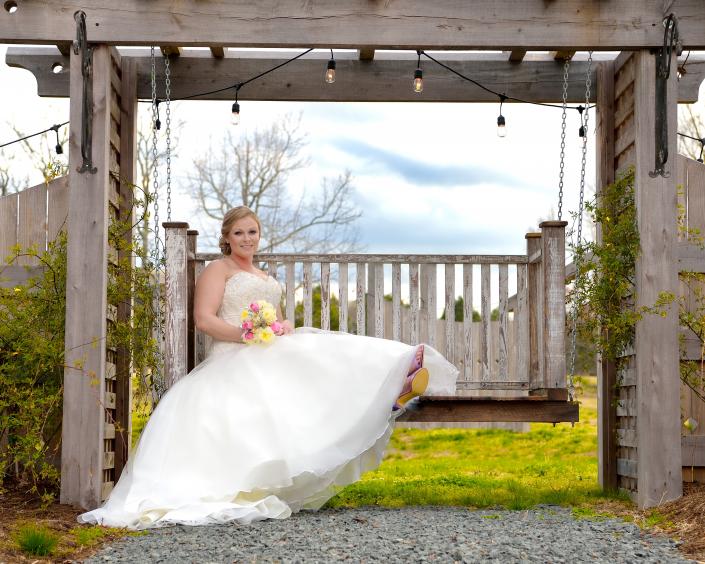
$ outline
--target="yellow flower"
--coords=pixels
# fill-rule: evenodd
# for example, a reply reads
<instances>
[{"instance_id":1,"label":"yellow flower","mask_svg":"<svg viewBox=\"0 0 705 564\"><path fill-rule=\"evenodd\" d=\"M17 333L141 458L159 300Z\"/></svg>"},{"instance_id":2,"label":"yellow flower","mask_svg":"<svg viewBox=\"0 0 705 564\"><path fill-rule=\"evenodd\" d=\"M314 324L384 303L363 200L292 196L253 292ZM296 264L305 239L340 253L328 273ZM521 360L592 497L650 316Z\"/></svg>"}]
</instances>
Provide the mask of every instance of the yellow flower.
<instances>
[{"instance_id":1,"label":"yellow flower","mask_svg":"<svg viewBox=\"0 0 705 564\"><path fill-rule=\"evenodd\" d=\"M14 290L17 293L19 293L23 290L19 287L15 287Z\"/></svg>"},{"instance_id":2,"label":"yellow flower","mask_svg":"<svg viewBox=\"0 0 705 564\"><path fill-rule=\"evenodd\" d=\"M249 315L249 310L246 308L242 310L241 317L241 321L245 321L248 319Z\"/></svg>"},{"instance_id":3,"label":"yellow flower","mask_svg":"<svg viewBox=\"0 0 705 564\"><path fill-rule=\"evenodd\" d=\"M276 313L274 309L270 306L271 307L266 308L262 311L262 315L265 322L269 325L275 322L276 320Z\"/></svg>"},{"instance_id":4,"label":"yellow flower","mask_svg":"<svg viewBox=\"0 0 705 564\"><path fill-rule=\"evenodd\" d=\"M270 343L275 337L274 333L270 327L265 327L267 328L262 329L260 333L260 339L262 343Z\"/></svg>"}]
</instances>

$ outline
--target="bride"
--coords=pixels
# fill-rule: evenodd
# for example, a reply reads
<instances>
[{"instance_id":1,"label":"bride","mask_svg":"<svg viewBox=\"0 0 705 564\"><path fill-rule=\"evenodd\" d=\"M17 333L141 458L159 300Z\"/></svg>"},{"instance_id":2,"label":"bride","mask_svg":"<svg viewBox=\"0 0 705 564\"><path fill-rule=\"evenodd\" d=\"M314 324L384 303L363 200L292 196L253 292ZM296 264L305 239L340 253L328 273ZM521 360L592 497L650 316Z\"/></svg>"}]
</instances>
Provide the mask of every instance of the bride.
<instances>
[{"instance_id":1,"label":"bride","mask_svg":"<svg viewBox=\"0 0 705 564\"><path fill-rule=\"evenodd\" d=\"M261 234L260 222L252 210L243 206L230 210L223 219L220 242L223 258L211 262L199 277L196 287L194 317L198 328L213 338L206 360L172 386L156 407L123 473L104 505L77 517L80 522L139 529L176 523L194 525L235 521L244 524L268 518L283 519L302 509L317 509L344 486L358 480L361 474L378 467L393 429L394 419L404 404L421 393L454 393L457 370L431 347L414 347L394 341L307 328L294 329L291 321L283 320L279 306L280 333L271 344L244 345L240 314L252 301L265 300L277 306L281 300L281 285L252 264Z\"/></svg>"}]
</instances>

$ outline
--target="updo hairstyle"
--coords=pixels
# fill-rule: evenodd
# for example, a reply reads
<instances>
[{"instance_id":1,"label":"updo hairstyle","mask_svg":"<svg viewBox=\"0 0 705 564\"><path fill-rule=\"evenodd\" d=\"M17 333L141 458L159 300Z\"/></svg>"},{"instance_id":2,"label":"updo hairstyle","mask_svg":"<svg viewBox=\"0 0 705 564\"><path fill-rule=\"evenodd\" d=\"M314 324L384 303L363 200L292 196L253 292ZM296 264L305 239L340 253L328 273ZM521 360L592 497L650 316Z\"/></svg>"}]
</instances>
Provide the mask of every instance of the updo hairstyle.
<instances>
[{"instance_id":1,"label":"updo hairstyle","mask_svg":"<svg viewBox=\"0 0 705 564\"><path fill-rule=\"evenodd\" d=\"M232 251L229 243L227 237L235 222L250 216L256 221L261 237L261 224L255 212L246 206L238 206L227 211L224 216L221 228L221 235L219 239L219 246L223 255L230 255Z\"/></svg>"}]
</instances>

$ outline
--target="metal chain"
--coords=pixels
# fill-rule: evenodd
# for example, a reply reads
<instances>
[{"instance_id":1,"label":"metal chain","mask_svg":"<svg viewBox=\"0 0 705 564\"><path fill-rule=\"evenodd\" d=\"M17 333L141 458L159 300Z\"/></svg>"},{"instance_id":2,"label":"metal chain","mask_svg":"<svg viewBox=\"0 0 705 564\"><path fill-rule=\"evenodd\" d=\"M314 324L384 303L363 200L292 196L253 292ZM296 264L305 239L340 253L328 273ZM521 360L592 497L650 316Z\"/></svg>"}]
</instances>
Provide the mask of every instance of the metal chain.
<instances>
[{"instance_id":1,"label":"metal chain","mask_svg":"<svg viewBox=\"0 0 705 564\"><path fill-rule=\"evenodd\" d=\"M586 164L588 129L591 86L591 68L593 51L590 51L588 57L585 86L585 110L581 115L582 126L584 127L584 134L582 138L582 151L580 181L579 200L577 219L577 233L575 241L574 248L578 248L582 241L582 230L584 206L584 199ZM577 340L577 318L579 305L576 292L574 292L574 296L571 315L571 351L568 384L568 392L570 401L573 401L575 391L574 382ZM576 268L575 288L577 289L580 281L580 255L576 254L574 259Z\"/></svg>"},{"instance_id":2,"label":"metal chain","mask_svg":"<svg viewBox=\"0 0 705 564\"><path fill-rule=\"evenodd\" d=\"M166 183L167 205L167 221L171 221L172 198L171 185L171 118L170 101L171 89L170 66L170 60L168 55L164 55L165 73L165 91L166 113Z\"/></svg>"},{"instance_id":3,"label":"metal chain","mask_svg":"<svg viewBox=\"0 0 705 564\"><path fill-rule=\"evenodd\" d=\"M152 252L152 256L155 267L156 281L155 293L156 311L155 321L158 346L157 352L159 367L156 374L152 375L152 393L154 404L160 399L164 392L162 364L163 357L162 350L163 332L161 298L161 280L163 249L160 234L159 211L158 151L157 144L158 102L156 88L156 66L155 47L151 46L151 76L152 98L152 161L151 165L152 187L152 195L154 203L154 246Z\"/></svg>"},{"instance_id":4,"label":"metal chain","mask_svg":"<svg viewBox=\"0 0 705 564\"><path fill-rule=\"evenodd\" d=\"M565 150L566 126L566 117L568 90L568 81L569 75L570 59L566 57L564 64L563 90L561 144L560 157L558 208L558 221L562 219L563 192L564 182Z\"/></svg>"}]
</instances>

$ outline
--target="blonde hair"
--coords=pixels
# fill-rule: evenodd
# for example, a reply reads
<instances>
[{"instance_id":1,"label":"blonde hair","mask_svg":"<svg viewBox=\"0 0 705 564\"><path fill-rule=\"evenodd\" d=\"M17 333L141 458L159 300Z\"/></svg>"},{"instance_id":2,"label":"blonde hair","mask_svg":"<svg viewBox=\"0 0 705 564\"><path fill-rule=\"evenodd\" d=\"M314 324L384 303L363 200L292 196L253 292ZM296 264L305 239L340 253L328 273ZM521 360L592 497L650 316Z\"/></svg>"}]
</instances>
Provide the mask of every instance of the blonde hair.
<instances>
[{"instance_id":1,"label":"blonde hair","mask_svg":"<svg viewBox=\"0 0 705 564\"><path fill-rule=\"evenodd\" d=\"M227 241L227 237L235 222L236 222L247 217L253 218L257 224L261 237L261 224L255 212L246 206L238 206L227 211L223 218L221 229L221 235L219 239L219 246L223 255L230 255L232 251L229 242Z\"/></svg>"}]
</instances>

